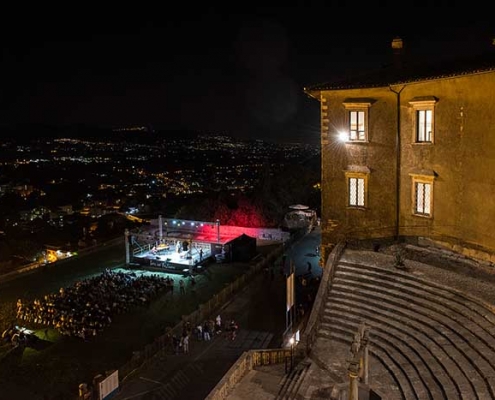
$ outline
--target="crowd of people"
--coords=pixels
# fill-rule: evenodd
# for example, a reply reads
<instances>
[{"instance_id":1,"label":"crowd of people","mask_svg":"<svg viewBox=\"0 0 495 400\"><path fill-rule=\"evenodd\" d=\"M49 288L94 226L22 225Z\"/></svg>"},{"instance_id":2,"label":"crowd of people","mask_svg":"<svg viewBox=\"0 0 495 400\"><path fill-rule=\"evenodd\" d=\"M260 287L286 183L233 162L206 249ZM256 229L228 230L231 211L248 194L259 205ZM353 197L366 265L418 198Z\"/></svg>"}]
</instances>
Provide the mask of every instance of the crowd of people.
<instances>
[{"instance_id":1,"label":"crowd of people","mask_svg":"<svg viewBox=\"0 0 495 400\"><path fill-rule=\"evenodd\" d=\"M181 335L172 335L172 343L174 351L174 354L189 354L189 349L190 339L195 337L199 341L209 341L222 334L222 330L225 330L226 335L225 337L231 340L235 340L239 329L238 323L232 318L228 324L222 324L222 318L219 313L214 319L206 319L203 323L199 323L194 327L191 326L190 322L185 322L183 326Z\"/></svg>"},{"instance_id":2,"label":"crowd of people","mask_svg":"<svg viewBox=\"0 0 495 400\"><path fill-rule=\"evenodd\" d=\"M156 274L148 275L139 275L134 272L122 271L115 271L106 269L103 273L95 277L85 279L65 288L60 288L59 292L46 295L42 298L29 301L18 299L17 304L17 318L23 325L54 327L63 335L76 336L86 339L95 336L111 323L114 315L126 312L132 307L146 305L161 292L165 290L173 290L173 280L168 277L163 277Z\"/></svg>"}]
</instances>

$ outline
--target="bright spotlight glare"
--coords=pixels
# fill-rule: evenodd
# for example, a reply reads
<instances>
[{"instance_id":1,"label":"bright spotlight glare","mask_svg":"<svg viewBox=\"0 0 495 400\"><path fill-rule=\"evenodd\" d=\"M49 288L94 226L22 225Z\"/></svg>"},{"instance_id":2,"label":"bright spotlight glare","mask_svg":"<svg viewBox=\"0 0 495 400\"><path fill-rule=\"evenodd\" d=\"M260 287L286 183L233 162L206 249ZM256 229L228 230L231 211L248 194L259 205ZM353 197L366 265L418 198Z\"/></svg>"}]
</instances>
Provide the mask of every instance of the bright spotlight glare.
<instances>
[{"instance_id":1,"label":"bright spotlight glare","mask_svg":"<svg viewBox=\"0 0 495 400\"><path fill-rule=\"evenodd\" d=\"M348 134L345 132L339 132L339 135L338 136L340 141L343 142L347 142L348 140Z\"/></svg>"}]
</instances>

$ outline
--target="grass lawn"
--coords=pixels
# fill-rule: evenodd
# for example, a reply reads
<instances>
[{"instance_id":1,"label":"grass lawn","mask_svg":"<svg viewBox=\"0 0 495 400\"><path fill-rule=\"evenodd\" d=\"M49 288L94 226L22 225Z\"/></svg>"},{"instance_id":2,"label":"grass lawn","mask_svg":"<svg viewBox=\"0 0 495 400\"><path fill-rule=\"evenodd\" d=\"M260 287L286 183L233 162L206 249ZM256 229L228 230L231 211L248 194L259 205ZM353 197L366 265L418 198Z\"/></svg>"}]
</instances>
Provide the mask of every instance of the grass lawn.
<instances>
[{"instance_id":1,"label":"grass lawn","mask_svg":"<svg viewBox=\"0 0 495 400\"><path fill-rule=\"evenodd\" d=\"M165 332L166 327L173 327L181 320L181 316L189 314L197 309L199 304L205 303L224 287L246 272L247 264L211 264L204 272L196 276L195 290L191 291L190 281L186 278L186 295L180 295L178 284L180 276L171 274L175 281L174 292L163 292L148 306L136 308L128 313L115 316L110 326L86 343L80 338L61 336L55 329L50 329L46 339L44 328L36 331L40 343L39 349L25 348L23 352L12 353L0 359L0 399L33 400L57 399L70 400L77 398L78 385L83 382L90 384L94 376L109 370L117 369L131 358L133 351L143 350L144 346Z\"/></svg>"}]
</instances>

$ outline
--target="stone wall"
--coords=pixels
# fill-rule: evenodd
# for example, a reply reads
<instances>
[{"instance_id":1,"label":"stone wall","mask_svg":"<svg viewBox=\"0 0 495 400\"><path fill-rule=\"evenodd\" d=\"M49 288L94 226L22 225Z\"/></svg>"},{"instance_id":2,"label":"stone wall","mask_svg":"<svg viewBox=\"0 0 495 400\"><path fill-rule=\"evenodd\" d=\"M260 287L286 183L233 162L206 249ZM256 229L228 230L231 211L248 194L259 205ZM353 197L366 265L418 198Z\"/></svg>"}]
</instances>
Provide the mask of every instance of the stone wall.
<instances>
[{"instance_id":1,"label":"stone wall","mask_svg":"<svg viewBox=\"0 0 495 400\"><path fill-rule=\"evenodd\" d=\"M403 237L428 238L440 246L489 265L495 263L495 234L489 221L495 216L495 202L490 200L495 194L495 159L492 155L495 151L495 94L495 71L484 73L470 74L442 79L426 80L400 86L400 96L386 87L321 91L322 175L322 246L333 245L341 241ZM370 104L367 123L368 140L363 142L343 142L339 140L339 132L346 129L346 108L342 105L350 99L368 99ZM416 143L414 137L416 112L411 103L420 98L435 98L433 142ZM365 207L349 207L346 171L365 171L368 175ZM414 177L427 177L432 179L432 209L430 215L419 215L414 212ZM490 93L488 101L483 94Z\"/></svg>"}]
</instances>

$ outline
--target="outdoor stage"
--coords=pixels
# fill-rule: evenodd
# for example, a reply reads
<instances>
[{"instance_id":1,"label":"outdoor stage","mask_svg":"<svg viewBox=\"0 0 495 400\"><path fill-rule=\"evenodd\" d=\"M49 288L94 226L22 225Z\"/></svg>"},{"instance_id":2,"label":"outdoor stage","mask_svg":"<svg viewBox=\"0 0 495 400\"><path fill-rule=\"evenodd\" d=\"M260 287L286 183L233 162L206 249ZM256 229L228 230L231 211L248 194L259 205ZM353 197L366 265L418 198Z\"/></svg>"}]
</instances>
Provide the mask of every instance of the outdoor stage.
<instances>
[{"instance_id":1,"label":"outdoor stage","mask_svg":"<svg viewBox=\"0 0 495 400\"><path fill-rule=\"evenodd\" d=\"M174 219L163 219L160 215L157 220L152 220L149 226L143 226L133 231L125 230L126 258L126 266L137 266L141 268L181 274L189 274L201 270L210 262L220 263L225 262L247 262L257 255L257 240L264 241L276 241L283 242L291 235L278 229L246 228L242 227L221 225L219 221L213 222L194 221Z\"/></svg>"},{"instance_id":2,"label":"outdoor stage","mask_svg":"<svg viewBox=\"0 0 495 400\"><path fill-rule=\"evenodd\" d=\"M133 263L152 268L169 272L173 272L185 274L190 274L194 271L196 272L202 269L206 263L210 261L212 254L210 246L205 244L195 243L185 251L182 242L178 243L173 241L169 241L164 243L152 246L148 245L133 254Z\"/></svg>"}]
</instances>

